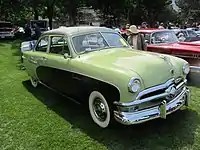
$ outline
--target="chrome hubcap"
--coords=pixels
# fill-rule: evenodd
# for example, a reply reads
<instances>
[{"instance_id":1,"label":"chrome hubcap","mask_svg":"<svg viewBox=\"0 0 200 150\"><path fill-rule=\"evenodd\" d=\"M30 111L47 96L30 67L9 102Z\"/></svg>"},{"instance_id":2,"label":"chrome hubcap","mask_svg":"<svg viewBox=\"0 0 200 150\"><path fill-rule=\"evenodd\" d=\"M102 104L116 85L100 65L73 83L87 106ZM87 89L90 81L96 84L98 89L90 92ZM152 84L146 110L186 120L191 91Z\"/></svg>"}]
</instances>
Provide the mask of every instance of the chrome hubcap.
<instances>
[{"instance_id":1,"label":"chrome hubcap","mask_svg":"<svg viewBox=\"0 0 200 150\"><path fill-rule=\"evenodd\" d=\"M106 120L107 116L107 110L105 105L101 99L98 98L94 100L93 104L93 108L95 115L99 121L105 122L104 121Z\"/></svg>"}]
</instances>

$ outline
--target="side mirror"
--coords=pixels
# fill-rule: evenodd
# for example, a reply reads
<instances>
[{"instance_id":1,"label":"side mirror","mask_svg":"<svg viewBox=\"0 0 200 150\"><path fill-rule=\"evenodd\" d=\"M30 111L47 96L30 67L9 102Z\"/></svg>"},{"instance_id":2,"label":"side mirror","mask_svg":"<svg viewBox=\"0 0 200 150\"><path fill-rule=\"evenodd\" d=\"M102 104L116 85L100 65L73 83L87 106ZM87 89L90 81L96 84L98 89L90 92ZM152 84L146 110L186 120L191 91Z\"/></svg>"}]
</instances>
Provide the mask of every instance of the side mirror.
<instances>
[{"instance_id":1,"label":"side mirror","mask_svg":"<svg viewBox=\"0 0 200 150\"><path fill-rule=\"evenodd\" d=\"M69 54L67 53L65 53L64 56L65 59L68 59L69 58Z\"/></svg>"}]
</instances>

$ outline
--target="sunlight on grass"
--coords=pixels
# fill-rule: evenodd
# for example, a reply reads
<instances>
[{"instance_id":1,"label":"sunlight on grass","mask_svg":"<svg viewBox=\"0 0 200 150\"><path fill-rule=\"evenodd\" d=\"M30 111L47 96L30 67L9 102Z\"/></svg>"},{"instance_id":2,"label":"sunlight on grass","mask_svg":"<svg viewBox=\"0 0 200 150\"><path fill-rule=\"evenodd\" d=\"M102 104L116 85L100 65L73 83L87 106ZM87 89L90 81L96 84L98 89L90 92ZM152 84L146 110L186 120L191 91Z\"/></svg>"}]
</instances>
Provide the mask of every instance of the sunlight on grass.
<instances>
[{"instance_id":1,"label":"sunlight on grass","mask_svg":"<svg viewBox=\"0 0 200 150\"><path fill-rule=\"evenodd\" d=\"M26 72L19 69L20 61L19 42L11 43L0 42L0 49L0 103L0 149L35 149L62 149L79 150L88 149L95 150L111 149L115 150L152 149L152 150L175 149L179 150L184 149L200 149L200 95L200 88L190 87L192 91L192 98L191 105L188 109L184 109L168 117L167 120L157 120L139 125L131 126L119 126L115 128L103 130L98 128L92 121L87 110L78 105L73 103L49 90L41 86L37 89L31 88Z\"/></svg>"}]
</instances>

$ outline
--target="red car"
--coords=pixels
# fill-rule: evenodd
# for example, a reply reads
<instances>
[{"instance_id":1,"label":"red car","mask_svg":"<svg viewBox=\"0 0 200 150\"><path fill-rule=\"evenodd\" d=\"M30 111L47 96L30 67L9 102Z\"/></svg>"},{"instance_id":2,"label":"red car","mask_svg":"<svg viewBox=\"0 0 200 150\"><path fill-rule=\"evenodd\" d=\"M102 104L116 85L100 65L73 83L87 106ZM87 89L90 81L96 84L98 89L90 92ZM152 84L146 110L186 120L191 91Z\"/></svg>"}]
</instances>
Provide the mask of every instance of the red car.
<instances>
[{"instance_id":1,"label":"red car","mask_svg":"<svg viewBox=\"0 0 200 150\"><path fill-rule=\"evenodd\" d=\"M14 29L11 23L9 22L4 21L0 21L0 39L11 38L15 37L14 36L14 32L13 31Z\"/></svg>"},{"instance_id":2,"label":"red car","mask_svg":"<svg viewBox=\"0 0 200 150\"><path fill-rule=\"evenodd\" d=\"M149 51L161 53L168 54L179 57L188 61L191 67L191 72L200 72L200 44L196 43L183 42L179 42L179 41L174 31L165 29L139 29L142 34L144 35L146 43L148 44L147 46L147 50Z\"/></svg>"}]
</instances>

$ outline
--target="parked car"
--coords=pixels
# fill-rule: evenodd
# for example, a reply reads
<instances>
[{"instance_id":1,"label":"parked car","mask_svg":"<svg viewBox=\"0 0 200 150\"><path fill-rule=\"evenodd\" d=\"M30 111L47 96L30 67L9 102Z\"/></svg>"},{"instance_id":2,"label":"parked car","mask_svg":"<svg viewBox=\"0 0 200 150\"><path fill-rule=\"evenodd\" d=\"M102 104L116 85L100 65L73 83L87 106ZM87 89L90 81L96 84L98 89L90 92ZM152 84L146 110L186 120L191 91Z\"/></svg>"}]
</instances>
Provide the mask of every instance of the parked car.
<instances>
[{"instance_id":1,"label":"parked car","mask_svg":"<svg viewBox=\"0 0 200 150\"><path fill-rule=\"evenodd\" d=\"M0 39L4 39L7 38L11 39L14 38L14 34L13 29L14 31L13 25L9 22L4 21L0 21Z\"/></svg>"},{"instance_id":2,"label":"parked car","mask_svg":"<svg viewBox=\"0 0 200 150\"><path fill-rule=\"evenodd\" d=\"M198 30L196 31L195 32L199 37L200 35L200 30Z\"/></svg>"},{"instance_id":3,"label":"parked car","mask_svg":"<svg viewBox=\"0 0 200 150\"><path fill-rule=\"evenodd\" d=\"M148 51L160 53L172 55L186 60L190 64L191 72L193 72L199 74L200 70L200 45L196 43L190 42L179 42L179 41L174 32L175 31L170 30L156 29L140 29L140 32L144 35L147 45L147 49Z\"/></svg>"},{"instance_id":4,"label":"parked car","mask_svg":"<svg viewBox=\"0 0 200 150\"><path fill-rule=\"evenodd\" d=\"M39 84L44 85L83 104L87 104L92 118L95 123L102 128L108 127L114 120L126 125L138 124L147 121L158 118L166 118L166 116L178 110L183 106L188 106L190 92L186 85L186 77L189 72L189 64L184 60L173 56L136 50L133 50L129 44L124 40L118 32L108 28L100 27L91 27L63 27L49 31L43 33L37 42L33 50L27 50L23 52L24 65L29 76L32 86L37 88Z\"/></svg>"},{"instance_id":5,"label":"parked car","mask_svg":"<svg viewBox=\"0 0 200 150\"><path fill-rule=\"evenodd\" d=\"M173 30L178 38L181 33L184 35L185 39L184 41L187 42L200 41L200 37L194 30L190 29L173 29Z\"/></svg>"}]
</instances>

